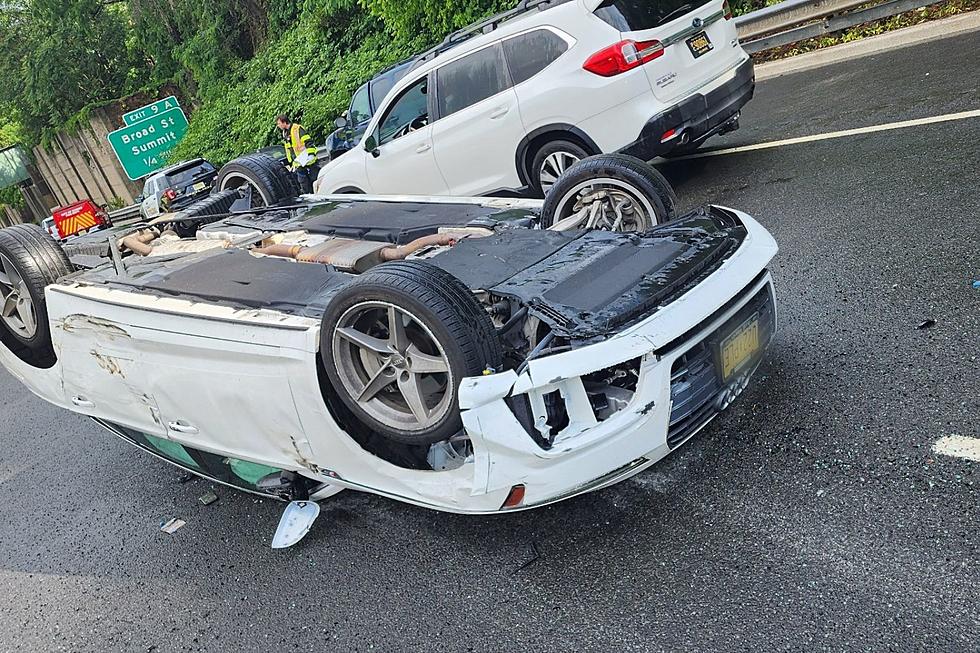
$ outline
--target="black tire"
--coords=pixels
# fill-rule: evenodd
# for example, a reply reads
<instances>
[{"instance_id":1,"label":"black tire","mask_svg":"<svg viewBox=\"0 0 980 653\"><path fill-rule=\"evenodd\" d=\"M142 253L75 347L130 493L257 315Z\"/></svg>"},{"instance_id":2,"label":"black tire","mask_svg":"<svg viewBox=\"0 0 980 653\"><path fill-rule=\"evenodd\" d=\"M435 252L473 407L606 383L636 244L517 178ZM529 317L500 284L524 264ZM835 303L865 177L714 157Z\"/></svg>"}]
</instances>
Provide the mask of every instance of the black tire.
<instances>
[{"instance_id":1,"label":"black tire","mask_svg":"<svg viewBox=\"0 0 980 653\"><path fill-rule=\"evenodd\" d=\"M193 237L200 226L214 222L226 216L230 211L232 206L240 197L238 189L217 190L211 194L195 202L176 212L180 220L172 224L177 234L181 237Z\"/></svg>"},{"instance_id":2,"label":"black tire","mask_svg":"<svg viewBox=\"0 0 980 653\"><path fill-rule=\"evenodd\" d=\"M531 162L530 172L531 182L535 191L540 197L544 197L545 191L542 185L542 170L550 156L558 154L564 154L579 161L588 157L589 153L577 143L565 140L556 140L547 143L537 151Z\"/></svg>"},{"instance_id":3,"label":"black tire","mask_svg":"<svg viewBox=\"0 0 980 653\"><path fill-rule=\"evenodd\" d=\"M253 153L238 158L224 165L217 173L214 189L214 193L233 188L238 188L247 184L252 186L254 193L258 193L263 205L270 206L299 195L299 189L294 176L286 169L283 163L265 154ZM253 201L254 206L259 205Z\"/></svg>"},{"instance_id":4,"label":"black tire","mask_svg":"<svg viewBox=\"0 0 980 653\"><path fill-rule=\"evenodd\" d=\"M576 199L574 189L591 180L610 179L639 199L645 199L651 213L651 221L660 225L673 219L675 214L676 196L669 182L651 165L637 158L621 154L601 154L584 159L570 168L560 177L546 197L542 211L541 226L547 229L560 220L571 215Z\"/></svg>"},{"instance_id":5,"label":"black tire","mask_svg":"<svg viewBox=\"0 0 980 653\"><path fill-rule=\"evenodd\" d=\"M44 292L45 288L73 271L72 265L61 248L43 228L33 224L22 224L0 230L0 253L14 269L22 280L33 309L34 323L33 332L27 333L17 330L4 318L0 317L0 340L22 360L36 367L50 367L56 360L52 344ZM8 273L4 272L4 278L9 278ZM4 264L0 261L0 272Z\"/></svg>"},{"instance_id":6,"label":"black tire","mask_svg":"<svg viewBox=\"0 0 980 653\"><path fill-rule=\"evenodd\" d=\"M413 261L398 261L377 266L359 277L332 299L323 318L321 332L321 357L332 391L365 427L387 439L404 444L427 445L447 439L462 430L462 423L458 407L458 389L461 378L481 375L487 369L500 369L503 353L491 320L468 288L451 274L429 263ZM343 371L346 346L353 351L358 348L336 333L343 321L363 310L384 310L376 308L362 308L373 303L382 303L406 312L428 330L427 334L415 325L415 338L431 336L441 349L448 366L448 373L435 379L435 384L444 383L440 393L448 408L433 424L399 428L378 418L371 407L400 397L395 377L405 372L396 370L386 390L378 392L362 405L351 393L366 389L368 372L360 378L363 388L352 388L349 371ZM402 365L412 365L411 352L403 352ZM409 321L406 332L415 324Z\"/></svg>"}]
</instances>

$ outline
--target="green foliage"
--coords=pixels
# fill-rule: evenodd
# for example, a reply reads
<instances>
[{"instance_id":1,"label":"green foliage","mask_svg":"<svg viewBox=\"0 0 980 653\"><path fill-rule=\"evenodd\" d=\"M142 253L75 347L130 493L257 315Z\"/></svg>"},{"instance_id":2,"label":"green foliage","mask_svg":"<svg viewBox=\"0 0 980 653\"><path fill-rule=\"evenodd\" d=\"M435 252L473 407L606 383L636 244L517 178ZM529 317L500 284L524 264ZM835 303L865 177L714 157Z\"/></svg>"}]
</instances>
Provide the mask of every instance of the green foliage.
<instances>
[{"instance_id":1,"label":"green foliage","mask_svg":"<svg viewBox=\"0 0 980 653\"><path fill-rule=\"evenodd\" d=\"M109 212L114 211L123 208L128 205L127 201L118 196L114 196L106 203L106 207Z\"/></svg>"},{"instance_id":2,"label":"green foliage","mask_svg":"<svg viewBox=\"0 0 980 653\"><path fill-rule=\"evenodd\" d=\"M0 149L6 148L19 142L21 137L18 125L10 122L4 123L0 122ZM19 206L23 206L23 197L17 187L9 187L4 189L0 189L0 208L4 205Z\"/></svg>"},{"instance_id":3,"label":"green foliage","mask_svg":"<svg viewBox=\"0 0 980 653\"><path fill-rule=\"evenodd\" d=\"M514 3L510 0L450 0L442 5L413 0L268 0L266 19L268 42L249 60L230 58L224 59L225 74L190 67L189 60L184 61L197 85L201 105L195 110L187 136L171 154L174 161L200 155L219 163L245 152L278 142L273 122L278 113L286 113L301 121L319 142L333 130L333 119L345 109L354 90L378 71L439 41L449 32Z\"/></svg>"},{"instance_id":4,"label":"green foliage","mask_svg":"<svg viewBox=\"0 0 980 653\"><path fill-rule=\"evenodd\" d=\"M362 4L374 15L383 21L396 36L408 40L417 35L422 35L432 41L437 41L449 32L472 23L485 16L513 6L514 1L498 0L446 0L442 2L433 2L426 0L361 0Z\"/></svg>"},{"instance_id":5,"label":"green foliage","mask_svg":"<svg viewBox=\"0 0 980 653\"><path fill-rule=\"evenodd\" d=\"M120 95L126 91L140 65L128 43L128 15L124 4L107 5L101 0L27 0L7 7L0 14L0 70L0 108L7 117L13 115L24 126L28 136L38 137L42 131L60 128L73 115L89 103Z\"/></svg>"}]
</instances>

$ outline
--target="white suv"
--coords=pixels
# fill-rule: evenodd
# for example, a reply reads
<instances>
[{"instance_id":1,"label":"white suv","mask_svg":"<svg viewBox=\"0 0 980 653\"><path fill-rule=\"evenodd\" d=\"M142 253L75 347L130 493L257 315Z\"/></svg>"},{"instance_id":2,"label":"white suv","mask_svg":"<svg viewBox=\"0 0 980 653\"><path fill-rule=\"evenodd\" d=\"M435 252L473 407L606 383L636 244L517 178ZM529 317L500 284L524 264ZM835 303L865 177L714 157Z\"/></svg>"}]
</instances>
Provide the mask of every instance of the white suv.
<instances>
[{"instance_id":1,"label":"white suv","mask_svg":"<svg viewBox=\"0 0 980 653\"><path fill-rule=\"evenodd\" d=\"M693 149L711 135L737 128L740 108L751 98L755 87L752 62L740 46L727 1L715 0L695 7L680 0L525 0L516 8L454 34L437 47L421 55L380 104L357 147L321 168L316 187L318 193L473 195L547 191L561 172L581 158L598 153L620 152L647 159Z\"/></svg>"}]
</instances>

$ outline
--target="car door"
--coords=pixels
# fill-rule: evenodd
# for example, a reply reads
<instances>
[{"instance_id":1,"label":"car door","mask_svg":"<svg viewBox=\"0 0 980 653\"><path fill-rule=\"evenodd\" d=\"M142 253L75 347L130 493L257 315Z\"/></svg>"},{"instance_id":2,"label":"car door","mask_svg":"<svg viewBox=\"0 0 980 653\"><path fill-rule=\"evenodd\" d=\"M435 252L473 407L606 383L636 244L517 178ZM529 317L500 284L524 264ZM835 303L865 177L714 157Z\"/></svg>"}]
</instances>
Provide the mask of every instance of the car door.
<instances>
[{"instance_id":1,"label":"car door","mask_svg":"<svg viewBox=\"0 0 980 653\"><path fill-rule=\"evenodd\" d=\"M370 153L366 158L366 172L371 192L387 194L443 195L450 191L436 163L432 145L432 129L429 118L431 114L428 75L418 79L401 92L383 111L372 134L365 139L365 148Z\"/></svg>"},{"instance_id":2,"label":"car door","mask_svg":"<svg viewBox=\"0 0 980 653\"><path fill-rule=\"evenodd\" d=\"M518 100L498 42L445 64L436 71L436 120L431 127L436 161L445 178L452 194L462 196L479 195L503 189L517 188L521 185L514 154L525 132L518 106Z\"/></svg>"}]
</instances>

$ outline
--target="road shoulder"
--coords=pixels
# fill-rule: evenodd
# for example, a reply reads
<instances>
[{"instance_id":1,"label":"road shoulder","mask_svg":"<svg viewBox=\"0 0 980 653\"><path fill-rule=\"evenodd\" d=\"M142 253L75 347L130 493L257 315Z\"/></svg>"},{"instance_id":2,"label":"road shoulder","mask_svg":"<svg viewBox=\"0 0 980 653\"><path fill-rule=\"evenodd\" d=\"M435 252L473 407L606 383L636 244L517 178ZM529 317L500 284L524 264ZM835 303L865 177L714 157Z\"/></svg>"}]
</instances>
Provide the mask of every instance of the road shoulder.
<instances>
[{"instance_id":1,"label":"road shoulder","mask_svg":"<svg viewBox=\"0 0 980 653\"><path fill-rule=\"evenodd\" d=\"M936 20L871 37L775 61L760 64L755 67L757 81L765 79L816 68L835 63L900 48L953 36L966 32L980 30L980 10Z\"/></svg>"}]
</instances>

